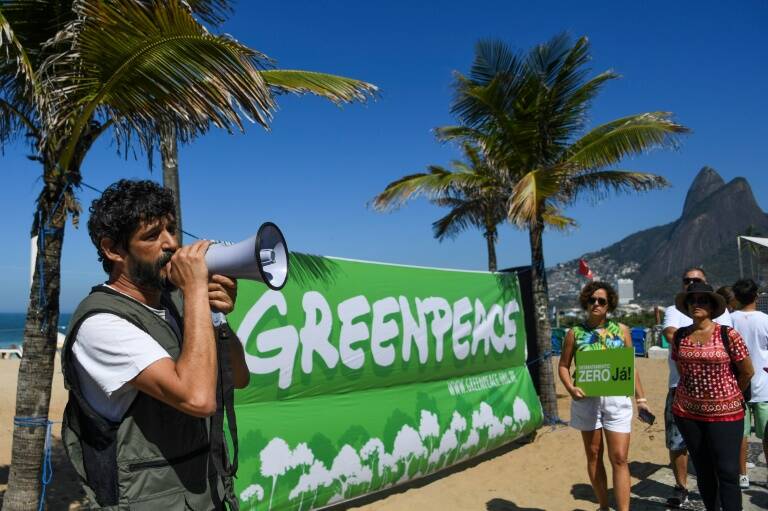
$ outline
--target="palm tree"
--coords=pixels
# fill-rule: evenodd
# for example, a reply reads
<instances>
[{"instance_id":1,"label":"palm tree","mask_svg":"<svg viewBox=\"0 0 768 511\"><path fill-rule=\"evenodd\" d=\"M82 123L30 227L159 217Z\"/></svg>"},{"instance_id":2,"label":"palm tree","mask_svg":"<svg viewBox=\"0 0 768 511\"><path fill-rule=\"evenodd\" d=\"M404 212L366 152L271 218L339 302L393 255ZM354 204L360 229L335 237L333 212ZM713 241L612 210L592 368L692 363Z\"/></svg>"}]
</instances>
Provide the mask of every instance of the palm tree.
<instances>
[{"instance_id":1,"label":"palm tree","mask_svg":"<svg viewBox=\"0 0 768 511\"><path fill-rule=\"evenodd\" d=\"M328 99L336 104L349 103L355 101L364 101L371 95L375 94L377 90L376 86L357 80L324 73L296 70L274 69L263 69L259 71L273 95L289 93L294 94L312 94ZM174 191L177 225L177 235L179 243L182 244L182 226L177 131L171 126L161 126L159 146L163 170L163 185ZM196 0L189 3L194 12L203 20L213 25L220 25L233 11L231 4L228 0ZM267 124L261 124L266 128Z\"/></svg>"},{"instance_id":2,"label":"palm tree","mask_svg":"<svg viewBox=\"0 0 768 511\"><path fill-rule=\"evenodd\" d=\"M260 72L269 64L268 58L228 37L210 34L193 16L189 6L216 6L220 0L206 2L113 0L109 2L94 0L0 0L0 43L7 57L0 62L0 145L25 137L33 154L43 167L43 189L38 197L32 232L39 233L38 254L25 326L24 355L19 371L16 416L47 420L59 313L60 260L66 219L70 214L75 224L80 208L74 192L81 182L80 167L94 140L110 129L123 151L138 146L149 154L159 142L160 126L171 126L183 141L207 132L211 124L229 131L243 130L243 117L267 124L274 106L273 95ZM45 429L15 423L9 487L4 499L4 510L37 509Z\"/></svg>"},{"instance_id":3,"label":"palm tree","mask_svg":"<svg viewBox=\"0 0 768 511\"><path fill-rule=\"evenodd\" d=\"M566 35L558 35L546 43L536 46L526 54L517 54L501 41L482 41L477 44L474 61L468 77L457 73L452 113L459 119L460 125L437 130L442 139L461 139L473 141L482 147L487 157L515 182L506 201L507 218L516 225L529 231L534 302L537 325L537 343L541 354L551 352L548 293L543 246L544 225L564 226L575 222L563 214L563 208L585 195L597 200L610 192L640 192L667 186L665 178L653 174L615 169L625 157L642 153L653 148L675 146L680 135L688 132L687 128L674 122L669 112L652 112L627 116L588 130L587 114L592 101L605 83L619 76L609 70L588 78L589 44L584 36L572 44ZM550 359L540 360L539 390L545 415L548 421L558 421L553 370Z\"/></svg>"},{"instance_id":4,"label":"palm tree","mask_svg":"<svg viewBox=\"0 0 768 511\"><path fill-rule=\"evenodd\" d=\"M449 237L454 237L469 227L481 228L487 244L489 271L497 271L497 264L495 247L498 225L506 221L506 209L504 205L510 189L505 176L499 172L485 160L480 149L468 141L464 141L461 145L467 161L452 161L450 169L430 164L428 173L419 173L405 176L388 184L385 190L374 198L373 203L374 208L380 211L391 210L418 196L425 196L435 205L451 208L448 213L433 223L434 237L441 241Z\"/></svg>"}]
</instances>

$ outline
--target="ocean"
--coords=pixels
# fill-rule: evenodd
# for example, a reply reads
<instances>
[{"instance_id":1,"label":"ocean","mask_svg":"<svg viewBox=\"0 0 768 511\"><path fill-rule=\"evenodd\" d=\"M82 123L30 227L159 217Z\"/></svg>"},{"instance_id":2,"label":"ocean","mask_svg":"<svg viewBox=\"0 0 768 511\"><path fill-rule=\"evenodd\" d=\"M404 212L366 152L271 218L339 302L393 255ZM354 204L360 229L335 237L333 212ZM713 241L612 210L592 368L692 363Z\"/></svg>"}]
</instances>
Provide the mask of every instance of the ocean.
<instances>
[{"instance_id":1,"label":"ocean","mask_svg":"<svg viewBox=\"0 0 768 511\"><path fill-rule=\"evenodd\" d=\"M14 345L20 346L23 345L23 336L26 313L0 313L0 348L8 348ZM64 333L72 313L61 313L59 320L59 330Z\"/></svg>"}]
</instances>

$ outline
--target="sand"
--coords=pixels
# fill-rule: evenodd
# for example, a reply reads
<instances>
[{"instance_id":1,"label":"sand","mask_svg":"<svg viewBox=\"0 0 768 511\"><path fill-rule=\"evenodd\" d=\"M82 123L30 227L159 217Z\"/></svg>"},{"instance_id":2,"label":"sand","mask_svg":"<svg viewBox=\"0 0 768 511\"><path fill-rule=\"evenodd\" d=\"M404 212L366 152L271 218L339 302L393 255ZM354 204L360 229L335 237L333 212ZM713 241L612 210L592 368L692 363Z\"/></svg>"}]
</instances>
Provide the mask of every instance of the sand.
<instances>
[{"instance_id":1,"label":"sand","mask_svg":"<svg viewBox=\"0 0 768 511\"><path fill-rule=\"evenodd\" d=\"M354 504L351 509L370 511L400 511L433 509L448 510L488 510L493 511L524 510L588 510L597 508L587 476L584 456L579 433L569 427L541 428L532 443L510 446L475 464L469 463L398 490L393 490ZM632 485L636 484L668 462L664 441L663 420L650 427L634 420L630 451ZM10 458L18 361L0 359L0 489L1 494L7 481ZM76 509L81 496L75 477L60 448L60 429L57 425L54 429L54 480L49 490L48 509ZM652 410L661 420L667 384L667 367L665 359L637 359L637 366ZM51 420L60 420L66 401L60 370L57 363L50 414ZM561 418L568 421L570 399L558 384L559 408Z\"/></svg>"}]
</instances>

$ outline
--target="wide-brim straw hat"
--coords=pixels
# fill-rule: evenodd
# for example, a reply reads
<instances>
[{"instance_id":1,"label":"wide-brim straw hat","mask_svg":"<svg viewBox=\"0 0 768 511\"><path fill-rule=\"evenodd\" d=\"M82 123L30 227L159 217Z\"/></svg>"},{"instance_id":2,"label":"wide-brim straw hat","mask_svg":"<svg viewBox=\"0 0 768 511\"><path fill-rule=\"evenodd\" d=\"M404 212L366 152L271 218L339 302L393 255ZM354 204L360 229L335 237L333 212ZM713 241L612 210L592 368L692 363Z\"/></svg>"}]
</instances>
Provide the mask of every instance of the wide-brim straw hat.
<instances>
[{"instance_id":1,"label":"wide-brim straw hat","mask_svg":"<svg viewBox=\"0 0 768 511\"><path fill-rule=\"evenodd\" d=\"M714 319L723 314L727 306L725 298L715 292L711 286L707 284L699 282L694 282L687 287L686 291L677 294L675 298L675 306L679 311L689 317L691 317L686 302L689 295L696 294L703 294L708 295L714 306L710 319Z\"/></svg>"}]
</instances>

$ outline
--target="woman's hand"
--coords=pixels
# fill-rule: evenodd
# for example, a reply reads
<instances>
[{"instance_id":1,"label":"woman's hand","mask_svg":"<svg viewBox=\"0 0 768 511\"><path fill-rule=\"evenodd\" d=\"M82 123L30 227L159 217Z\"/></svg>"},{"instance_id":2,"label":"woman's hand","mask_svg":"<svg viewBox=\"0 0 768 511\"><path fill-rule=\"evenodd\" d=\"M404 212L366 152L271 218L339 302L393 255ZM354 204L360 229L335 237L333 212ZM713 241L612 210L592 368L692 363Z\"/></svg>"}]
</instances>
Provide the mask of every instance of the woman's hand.
<instances>
[{"instance_id":1,"label":"woman's hand","mask_svg":"<svg viewBox=\"0 0 768 511\"><path fill-rule=\"evenodd\" d=\"M568 389L569 393L574 400L580 400L586 397L585 393L584 392L581 388L576 386L573 386Z\"/></svg>"}]
</instances>

